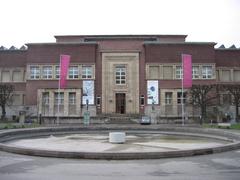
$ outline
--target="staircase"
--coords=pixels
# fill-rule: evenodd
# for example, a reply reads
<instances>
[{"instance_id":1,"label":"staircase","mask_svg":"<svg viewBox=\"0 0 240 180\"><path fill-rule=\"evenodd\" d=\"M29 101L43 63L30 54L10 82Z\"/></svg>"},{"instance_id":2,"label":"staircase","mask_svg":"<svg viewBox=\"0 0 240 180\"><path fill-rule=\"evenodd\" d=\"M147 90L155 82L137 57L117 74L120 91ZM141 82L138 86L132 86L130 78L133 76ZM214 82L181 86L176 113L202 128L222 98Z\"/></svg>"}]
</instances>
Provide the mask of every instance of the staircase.
<instances>
[{"instance_id":1,"label":"staircase","mask_svg":"<svg viewBox=\"0 0 240 180\"><path fill-rule=\"evenodd\" d=\"M112 115L107 115L104 117L108 120L105 121L105 123L110 124L137 124L139 123L140 115L136 115L134 114L135 115L123 114L125 115L119 114L110 114Z\"/></svg>"}]
</instances>

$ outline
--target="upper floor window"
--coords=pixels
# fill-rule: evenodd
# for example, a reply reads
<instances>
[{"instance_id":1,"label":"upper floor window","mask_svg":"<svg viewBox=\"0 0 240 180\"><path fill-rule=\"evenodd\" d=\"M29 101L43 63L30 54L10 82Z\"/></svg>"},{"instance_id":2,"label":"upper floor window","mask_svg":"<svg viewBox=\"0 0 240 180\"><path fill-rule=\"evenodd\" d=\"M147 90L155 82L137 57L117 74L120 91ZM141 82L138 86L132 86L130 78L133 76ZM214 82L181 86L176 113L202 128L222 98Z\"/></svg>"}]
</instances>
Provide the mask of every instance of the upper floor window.
<instances>
[{"instance_id":1,"label":"upper floor window","mask_svg":"<svg viewBox=\"0 0 240 180\"><path fill-rule=\"evenodd\" d=\"M2 80L1 78L2 82L10 82L11 80L10 73L9 69L8 71L2 71L2 78L1 76Z\"/></svg>"},{"instance_id":2,"label":"upper floor window","mask_svg":"<svg viewBox=\"0 0 240 180\"><path fill-rule=\"evenodd\" d=\"M205 79L211 79L213 75L213 73L212 66L203 66L202 69L202 78Z\"/></svg>"},{"instance_id":3,"label":"upper floor window","mask_svg":"<svg viewBox=\"0 0 240 180\"><path fill-rule=\"evenodd\" d=\"M43 66L42 73L43 71L43 76L41 76L45 79L51 79L52 77L52 66Z\"/></svg>"},{"instance_id":4,"label":"upper floor window","mask_svg":"<svg viewBox=\"0 0 240 180\"><path fill-rule=\"evenodd\" d=\"M91 71L93 71L91 66L83 66L82 69L82 78L85 79L92 78L92 76L93 72Z\"/></svg>"},{"instance_id":5,"label":"upper floor window","mask_svg":"<svg viewBox=\"0 0 240 180\"><path fill-rule=\"evenodd\" d=\"M123 65L119 66L121 65L117 66L116 67L115 76L116 80L116 84L121 85L122 84L126 84L126 67Z\"/></svg>"},{"instance_id":6,"label":"upper floor window","mask_svg":"<svg viewBox=\"0 0 240 180\"><path fill-rule=\"evenodd\" d=\"M72 79L78 79L79 75L79 71L78 66L71 66L69 69L69 78Z\"/></svg>"},{"instance_id":7,"label":"upper floor window","mask_svg":"<svg viewBox=\"0 0 240 180\"><path fill-rule=\"evenodd\" d=\"M59 66L55 66L55 78L58 79L59 79L60 75L60 67Z\"/></svg>"},{"instance_id":8,"label":"upper floor window","mask_svg":"<svg viewBox=\"0 0 240 180\"><path fill-rule=\"evenodd\" d=\"M176 66L176 77L175 75L176 79L182 79L182 73L183 75L182 71L182 67L180 66Z\"/></svg>"},{"instance_id":9,"label":"upper floor window","mask_svg":"<svg viewBox=\"0 0 240 180\"><path fill-rule=\"evenodd\" d=\"M199 79L199 66L193 66L192 69L192 78L195 79Z\"/></svg>"},{"instance_id":10,"label":"upper floor window","mask_svg":"<svg viewBox=\"0 0 240 180\"><path fill-rule=\"evenodd\" d=\"M33 79L39 79L40 77L40 67L38 66L31 66L30 69L30 78Z\"/></svg>"}]
</instances>

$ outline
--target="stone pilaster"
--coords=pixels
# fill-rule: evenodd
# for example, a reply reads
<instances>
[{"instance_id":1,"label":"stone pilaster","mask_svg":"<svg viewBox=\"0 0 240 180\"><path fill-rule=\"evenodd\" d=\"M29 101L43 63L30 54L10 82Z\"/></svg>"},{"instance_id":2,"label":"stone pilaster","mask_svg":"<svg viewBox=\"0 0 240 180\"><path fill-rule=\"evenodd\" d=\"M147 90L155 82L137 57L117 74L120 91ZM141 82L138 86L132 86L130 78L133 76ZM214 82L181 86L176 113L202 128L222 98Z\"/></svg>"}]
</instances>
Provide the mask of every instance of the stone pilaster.
<instances>
[{"instance_id":1,"label":"stone pilaster","mask_svg":"<svg viewBox=\"0 0 240 180\"><path fill-rule=\"evenodd\" d=\"M82 99L81 90L77 90L76 93L76 115L80 116L81 114L81 105Z\"/></svg>"},{"instance_id":2,"label":"stone pilaster","mask_svg":"<svg viewBox=\"0 0 240 180\"><path fill-rule=\"evenodd\" d=\"M64 105L63 109L64 107L63 116L68 116L69 106L69 91L63 91L64 95Z\"/></svg>"},{"instance_id":3,"label":"stone pilaster","mask_svg":"<svg viewBox=\"0 0 240 180\"><path fill-rule=\"evenodd\" d=\"M49 114L50 116L54 116L54 91L49 91Z\"/></svg>"}]
</instances>

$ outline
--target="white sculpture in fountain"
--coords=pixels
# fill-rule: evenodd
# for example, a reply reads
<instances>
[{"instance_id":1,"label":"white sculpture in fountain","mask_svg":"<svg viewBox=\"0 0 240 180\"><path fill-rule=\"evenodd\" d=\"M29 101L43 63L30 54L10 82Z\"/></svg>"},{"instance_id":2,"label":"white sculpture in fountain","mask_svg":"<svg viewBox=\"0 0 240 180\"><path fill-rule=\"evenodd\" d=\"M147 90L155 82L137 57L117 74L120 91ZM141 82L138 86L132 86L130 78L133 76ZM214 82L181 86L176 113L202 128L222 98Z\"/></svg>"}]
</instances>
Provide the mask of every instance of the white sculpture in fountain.
<instances>
[{"instance_id":1,"label":"white sculpture in fountain","mask_svg":"<svg viewBox=\"0 0 240 180\"><path fill-rule=\"evenodd\" d=\"M125 141L126 137L126 133L124 132L110 132L109 135L109 141L110 143L114 143L118 144L125 143L126 139Z\"/></svg>"}]
</instances>

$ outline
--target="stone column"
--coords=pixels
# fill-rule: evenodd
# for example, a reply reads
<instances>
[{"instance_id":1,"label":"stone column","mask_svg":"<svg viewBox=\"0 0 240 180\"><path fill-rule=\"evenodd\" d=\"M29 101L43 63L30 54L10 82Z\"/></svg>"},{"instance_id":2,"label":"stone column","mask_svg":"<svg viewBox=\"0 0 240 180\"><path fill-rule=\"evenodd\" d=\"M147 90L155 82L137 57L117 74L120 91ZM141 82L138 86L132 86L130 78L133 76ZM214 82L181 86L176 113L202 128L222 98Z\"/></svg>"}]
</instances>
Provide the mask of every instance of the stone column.
<instances>
[{"instance_id":1,"label":"stone column","mask_svg":"<svg viewBox=\"0 0 240 180\"><path fill-rule=\"evenodd\" d=\"M81 94L81 90L80 89L76 91L76 115L80 116L81 114L81 106L82 102L81 104L82 99Z\"/></svg>"},{"instance_id":2,"label":"stone column","mask_svg":"<svg viewBox=\"0 0 240 180\"><path fill-rule=\"evenodd\" d=\"M172 102L173 110L172 114L173 113L172 115L175 116L179 113L176 112L178 112L178 108L177 99L177 91L173 91L173 95L172 100L173 104Z\"/></svg>"},{"instance_id":3,"label":"stone column","mask_svg":"<svg viewBox=\"0 0 240 180\"><path fill-rule=\"evenodd\" d=\"M234 70L232 68L230 71L230 81L234 81Z\"/></svg>"},{"instance_id":4,"label":"stone column","mask_svg":"<svg viewBox=\"0 0 240 180\"><path fill-rule=\"evenodd\" d=\"M64 116L68 116L69 106L69 91L66 90L65 92L65 90L63 91L64 95L64 110L63 114Z\"/></svg>"},{"instance_id":5,"label":"stone column","mask_svg":"<svg viewBox=\"0 0 240 180\"><path fill-rule=\"evenodd\" d=\"M37 97L37 102L38 110L38 114L42 114L42 90L38 90Z\"/></svg>"},{"instance_id":6,"label":"stone column","mask_svg":"<svg viewBox=\"0 0 240 180\"><path fill-rule=\"evenodd\" d=\"M49 115L52 116L50 115L54 116L54 91L49 91Z\"/></svg>"}]
</instances>

